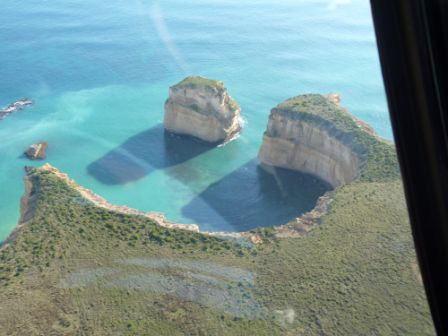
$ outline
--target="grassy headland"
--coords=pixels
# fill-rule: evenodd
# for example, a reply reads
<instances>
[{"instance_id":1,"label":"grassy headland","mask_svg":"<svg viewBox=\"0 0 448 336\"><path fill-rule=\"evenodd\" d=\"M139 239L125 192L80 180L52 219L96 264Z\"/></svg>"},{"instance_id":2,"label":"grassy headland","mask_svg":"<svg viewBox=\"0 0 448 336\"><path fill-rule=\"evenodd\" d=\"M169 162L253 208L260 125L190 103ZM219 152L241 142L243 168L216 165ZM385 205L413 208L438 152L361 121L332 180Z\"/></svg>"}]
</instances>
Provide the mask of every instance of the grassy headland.
<instances>
[{"instance_id":1,"label":"grassy headland","mask_svg":"<svg viewBox=\"0 0 448 336\"><path fill-rule=\"evenodd\" d=\"M188 231L162 228L148 218L126 215L99 208L86 201L74 188L50 172L36 169L29 175L32 217L19 228L14 241L3 247L0 253L0 322L2 335L248 335L404 335L429 335L434 334L424 292L415 269L416 263L400 181L354 183L339 190L328 214L324 216L321 225L302 238L276 238L266 233L261 244L244 244Z\"/></svg>"}]
</instances>

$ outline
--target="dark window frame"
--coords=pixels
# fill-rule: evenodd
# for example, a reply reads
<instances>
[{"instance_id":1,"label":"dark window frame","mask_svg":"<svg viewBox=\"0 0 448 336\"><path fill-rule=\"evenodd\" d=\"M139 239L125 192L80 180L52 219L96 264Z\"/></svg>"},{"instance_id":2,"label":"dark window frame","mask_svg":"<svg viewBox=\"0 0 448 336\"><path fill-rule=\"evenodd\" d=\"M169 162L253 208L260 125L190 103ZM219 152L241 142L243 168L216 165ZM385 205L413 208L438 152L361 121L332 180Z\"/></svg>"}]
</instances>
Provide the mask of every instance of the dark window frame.
<instances>
[{"instance_id":1,"label":"dark window frame","mask_svg":"<svg viewBox=\"0 0 448 336\"><path fill-rule=\"evenodd\" d=\"M448 0L371 0L372 11L385 86L396 146L401 168L415 245L426 292L434 322L438 335L448 335L448 236L448 141L447 137L448 63Z\"/></svg>"}]
</instances>

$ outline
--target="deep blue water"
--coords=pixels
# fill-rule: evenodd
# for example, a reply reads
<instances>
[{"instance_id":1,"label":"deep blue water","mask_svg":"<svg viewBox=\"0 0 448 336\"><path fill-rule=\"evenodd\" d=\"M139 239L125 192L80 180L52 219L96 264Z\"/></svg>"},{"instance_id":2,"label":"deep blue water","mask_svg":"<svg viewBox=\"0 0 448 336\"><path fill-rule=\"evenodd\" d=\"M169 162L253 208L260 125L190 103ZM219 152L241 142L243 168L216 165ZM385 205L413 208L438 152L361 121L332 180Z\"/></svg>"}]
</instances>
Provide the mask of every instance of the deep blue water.
<instances>
[{"instance_id":1,"label":"deep blue water","mask_svg":"<svg viewBox=\"0 0 448 336\"><path fill-rule=\"evenodd\" d=\"M29 144L42 140L50 142L47 161L67 173L79 183L117 204L125 204L143 210L164 212L169 219L185 223L198 223L204 230L246 230L256 226L281 224L311 208L326 186L312 177L280 170L276 178L259 168L256 158L270 109L286 98L303 93L341 93L343 104L354 114L371 124L380 135L390 139L391 133L368 1L314 1L216 0L212 1L88 0L40 1L2 0L0 27L0 107L25 96L34 99L35 105L0 122L0 239L6 237L16 224L19 216L19 199L23 192L23 166L31 163L20 155ZM246 126L240 138L223 147L213 148L195 140L163 134L163 106L169 87L191 73L224 81L231 95L240 103Z\"/></svg>"}]
</instances>

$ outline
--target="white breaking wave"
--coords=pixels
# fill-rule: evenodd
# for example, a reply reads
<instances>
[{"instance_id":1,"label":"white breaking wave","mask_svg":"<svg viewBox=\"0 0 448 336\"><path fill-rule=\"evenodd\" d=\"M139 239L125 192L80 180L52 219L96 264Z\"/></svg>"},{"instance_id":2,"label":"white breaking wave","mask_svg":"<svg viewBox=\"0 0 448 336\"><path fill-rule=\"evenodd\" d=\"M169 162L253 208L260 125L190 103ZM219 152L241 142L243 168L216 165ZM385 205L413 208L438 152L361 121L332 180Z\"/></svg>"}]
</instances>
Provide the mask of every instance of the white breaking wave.
<instances>
[{"instance_id":1,"label":"white breaking wave","mask_svg":"<svg viewBox=\"0 0 448 336\"><path fill-rule=\"evenodd\" d=\"M216 147L222 147L233 141L237 139L241 136L241 133L247 123L247 120L240 116L238 122L240 124L241 128L239 132L238 132L221 144L220 144Z\"/></svg>"}]
</instances>

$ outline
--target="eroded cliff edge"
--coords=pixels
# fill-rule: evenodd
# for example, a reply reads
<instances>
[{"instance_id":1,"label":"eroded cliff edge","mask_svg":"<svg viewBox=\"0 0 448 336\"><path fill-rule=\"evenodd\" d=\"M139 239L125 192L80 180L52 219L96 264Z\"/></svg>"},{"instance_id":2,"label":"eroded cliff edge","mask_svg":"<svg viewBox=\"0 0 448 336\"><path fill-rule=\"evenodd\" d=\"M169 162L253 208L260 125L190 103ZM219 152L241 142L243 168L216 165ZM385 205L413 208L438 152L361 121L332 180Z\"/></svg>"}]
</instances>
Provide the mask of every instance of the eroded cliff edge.
<instances>
[{"instance_id":1,"label":"eroded cliff edge","mask_svg":"<svg viewBox=\"0 0 448 336\"><path fill-rule=\"evenodd\" d=\"M169 97L165 104L165 108L164 125L166 130L174 133L194 136L208 142L213 143L225 142L231 139L241 130L242 126L240 114L240 107L236 102L228 93L222 81L212 80L197 76L192 76L186 78L169 89Z\"/></svg>"},{"instance_id":2,"label":"eroded cliff edge","mask_svg":"<svg viewBox=\"0 0 448 336\"><path fill-rule=\"evenodd\" d=\"M269 118L268 125L263 137L263 141L259 154L259 158L264 164L296 170L312 174L326 181L334 187L338 187L358 179L367 180L384 180L395 178L399 176L394 146L376 136L372 130L352 116L344 109L339 106L339 97L335 95L306 94L288 99L272 109Z\"/></svg>"}]
</instances>

